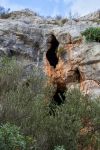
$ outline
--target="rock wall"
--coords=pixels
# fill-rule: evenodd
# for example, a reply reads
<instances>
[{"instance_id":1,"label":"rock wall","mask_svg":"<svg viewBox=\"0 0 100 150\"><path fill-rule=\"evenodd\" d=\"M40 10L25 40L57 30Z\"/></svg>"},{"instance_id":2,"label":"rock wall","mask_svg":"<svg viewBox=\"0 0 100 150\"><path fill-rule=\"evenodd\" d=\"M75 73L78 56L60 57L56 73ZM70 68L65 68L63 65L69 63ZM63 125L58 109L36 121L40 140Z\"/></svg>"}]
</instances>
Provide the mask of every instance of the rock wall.
<instances>
[{"instance_id":1,"label":"rock wall","mask_svg":"<svg viewBox=\"0 0 100 150\"><path fill-rule=\"evenodd\" d=\"M63 50L64 52L64 56L63 58L61 53L59 56L59 60L57 65L56 68L52 67L49 62L50 61L46 60L46 71L48 76L52 79L54 84L58 84L62 87L66 85L67 89L75 87L79 87L81 91L82 91L86 94L91 95L96 95L96 96L100 95L100 76L99 78L100 70L100 43L92 42L86 43L82 37L80 37L80 38L76 40L69 43L69 45L66 41L66 43Z\"/></svg>"},{"instance_id":2,"label":"rock wall","mask_svg":"<svg viewBox=\"0 0 100 150\"><path fill-rule=\"evenodd\" d=\"M92 42L86 42L83 36L81 36L81 32L85 30L86 28L91 27L100 27L100 23L98 22L99 18L95 19L96 20L82 19L82 18L77 21L73 20L68 20L64 25L54 24L54 20L49 20L36 15L36 14L31 12L27 10L20 12L13 12L8 19L0 19L0 57L6 55L9 57L15 56L17 60L25 67L34 66L35 65L41 68L46 75L50 77L52 83L57 85L58 91L62 89L65 90L74 87L79 87L85 94L94 95L100 95L100 76L99 78L100 72L100 43ZM94 16L96 17L96 12ZM93 19L93 14L92 17Z\"/></svg>"}]
</instances>

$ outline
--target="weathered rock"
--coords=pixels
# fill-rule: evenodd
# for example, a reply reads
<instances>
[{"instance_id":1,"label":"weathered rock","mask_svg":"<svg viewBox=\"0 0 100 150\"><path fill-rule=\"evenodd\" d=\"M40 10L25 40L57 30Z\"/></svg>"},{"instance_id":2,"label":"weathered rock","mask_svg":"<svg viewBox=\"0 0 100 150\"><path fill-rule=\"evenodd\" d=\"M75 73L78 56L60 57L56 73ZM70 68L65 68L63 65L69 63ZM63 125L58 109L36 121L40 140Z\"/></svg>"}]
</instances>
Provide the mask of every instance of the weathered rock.
<instances>
[{"instance_id":1,"label":"weathered rock","mask_svg":"<svg viewBox=\"0 0 100 150\"><path fill-rule=\"evenodd\" d=\"M67 21L64 25L54 24L54 21L47 20L43 18L28 10L24 10L19 12L12 12L9 17L10 18L4 19L0 19L0 56L6 55L10 57L15 56L18 62L19 62L27 69L28 67L28 73L31 72L31 68L35 66L40 67L51 79L51 81L59 87L59 89L71 88L74 86L78 86L85 93L91 95L92 94L100 95L100 76L99 78L100 70L100 43L92 42L87 43L81 35L81 32L90 27L100 27L97 16L95 14L96 21L93 19L84 19L80 18L78 21L72 20ZM57 48L62 51L57 52Z\"/></svg>"}]
</instances>

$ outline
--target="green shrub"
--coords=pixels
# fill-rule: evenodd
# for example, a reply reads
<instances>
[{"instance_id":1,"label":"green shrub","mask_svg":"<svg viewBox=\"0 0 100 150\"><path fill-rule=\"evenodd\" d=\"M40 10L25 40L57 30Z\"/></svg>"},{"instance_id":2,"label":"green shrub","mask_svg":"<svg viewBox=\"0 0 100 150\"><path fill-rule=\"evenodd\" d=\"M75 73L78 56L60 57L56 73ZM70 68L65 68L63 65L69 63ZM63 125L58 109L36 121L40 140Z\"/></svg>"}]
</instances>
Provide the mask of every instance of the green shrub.
<instances>
[{"instance_id":1,"label":"green shrub","mask_svg":"<svg viewBox=\"0 0 100 150\"><path fill-rule=\"evenodd\" d=\"M14 125L6 124L5 125L1 125L0 128L0 150L25 150L26 146L26 144L24 136L21 134L20 135L20 131L18 127Z\"/></svg>"},{"instance_id":2,"label":"green shrub","mask_svg":"<svg viewBox=\"0 0 100 150\"><path fill-rule=\"evenodd\" d=\"M21 76L21 69L22 69L20 65L17 64L15 59L13 58L11 61L9 58L5 57L3 59L2 57L0 64L1 64L0 71L0 96L8 92L12 89L14 90L17 86L20 78Z\"/></svg>"},{"instance_id":3,"label":"green shrub","mask_svg":"<svg viewBox=\"0 0 100 150\"><path fill-rule=\"evenodd\" d=\"M85 36L87 41L93 41L100 42L100 27L91 27L87 29L83 32L81 34Z\"/></svg>"},{"instance_id":4,"label":"green shrub","mask_svg":"<svg viewBox=\"0 0 100 150\"><path fill-rule=\"evenodd\" d=\"M88 97L81 94L79 90L78 92L77 89L72 90L74 91L68 91L70 92L66 93L66 99L67 105L68 107L66 108L70 115L70 119L74 121L74 123L76 122L76 125L80 123L80 127L79 131L76 132L78 136L79 137L75 137L76 141L77 141L78 145L81 145L81 149L87 148L90 144L94 149L99 150L100 146L99 142L100 140L100 128L99 130L100 122L99 118L100 110L100 99L96 99L92 100ZM80 135L80 129L85 129L87 128L88 132L86 134ZM70 127L74 128L75 123ZM88 128L89 126L91 129L90 131ZM75 127L76 129L76 126Z\"/></svg>"},{"instance_id":5,"label":"green shrub","mask_svg":"<svg viewBox=\"0 0 100 150\"><path fill-rule=\"evenodd\" d=\"M98 149L99 139L98 126L99 128L99 119L100 105L98 101L93 102L88 99L88 98L83 96L78 90L76 90L66 93L66 99L65 103L60 106L56 106L56 109L54 109L54 115L49 115L50 110L49 106L44 104L42 99L39 100L39 96L37 100L38 101L34 101L33 106L33 108L31 112L33 114L29 115L29 113L27 117L22 119L21 118L22 126L28 133L33 135L34 139L36 139L36 145L37 149L49 150L54 149L55 145L64 145L65 149L67 150L71 149L72 150L77 150L78 148L78 144L82 145L82 148L86 148L88 145L93 143L93 139L95 139L95 149L99 150ZM89 132L81 138L80 134L80 130L85 127L85 123L81 121L85 119L92 123L93 130L97 128L98 129Z\"/></svg>"},{"instance_id":6,"label":"green shrub","mask_svg":"<svg viewBox=\"0 0 100 150\"><path fill-rule=\"evenodd\" d=\"M53 87L47 86L44 78L33 69L33 76L28 76L28 84L21 82L20 78L22 78L21 73L22 69L16 65L16 61L14 60L15 64L11 62L14 61L5 59L2 61L3 67L0 68L0 89L2 89L0 92L0 123L4 123L9 122L14 124L20 127L25 136L29 137L33 144L31 147L36 150L52 150L58 145L64 145L65 150L77 150L79 145L81 145L81 149L85 148L89 145L93 144L92 148L93 146L97 150L99 150L99 142L100 136L99 131L100 121L99 123L100 105L100 100L91 100L87 97L81 94L80 91L75 89L71 91L65 93L65 100L63 104L59 106L55 105L52 108L53 114L49 113L51 112L50 103L52 99L54 91ZM93 130L86 133L88 134L82 135L80 133L81 129L83 129L87 126L86 122L90 122ZM7 86L4 86L4 82L5 84ZM61 146L57 148L62 148ZM14 70L18 69L18 71ZM95 141L95 143L92 142ZM30 144L29 145L30 148Z\"/></svg>"},{"instance_id":7,"label":"green shrub","mask_svg":"<svg viewBox=\"0 0 100 150\"><path fill-rule=\"evenodd\" d=\"M3 124L4 123L7 121L12 122L12 124L14 120L18 125L20 121L27 118L27 115L32 115L32 109L35 100L39 100L44 99L45 91L47 91L48 90L46 86L45 85L45 80L44 80L42 75L41 75L38 73L35 68L31 74L32 75L27 76L27 78L24 82L23 79L23 68L19 65L17 63L15 59L9 60L11 59L5 58L2 61L2 66L0 69L0 101L1 107L0 122L1 120ZM50 93L49 94L50 96ZM24 123L25 125L25 122Z\"/></svg>"}]
</instances>

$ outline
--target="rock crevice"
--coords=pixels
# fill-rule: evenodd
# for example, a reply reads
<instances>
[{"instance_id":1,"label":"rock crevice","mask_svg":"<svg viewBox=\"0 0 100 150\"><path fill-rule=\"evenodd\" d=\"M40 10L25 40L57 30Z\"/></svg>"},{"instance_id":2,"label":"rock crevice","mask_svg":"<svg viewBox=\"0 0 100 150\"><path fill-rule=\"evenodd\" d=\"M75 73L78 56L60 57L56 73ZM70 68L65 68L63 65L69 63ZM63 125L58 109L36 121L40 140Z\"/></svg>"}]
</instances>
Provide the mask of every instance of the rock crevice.
<instances>
[{"instance_id":1,"label":"rock crevice","mask_svg":"<svg viewBox=\"0 0 100 150\"><path fill-rule=\"evenodd\" d=\"M46 57L49 62L49 64L55 68L56 68L56 64L57 65L59 60L57 56L57 49L59 45L59 43L56 38L53 34L50 34L47 40L47 50Z\"/></svg>"}]
</instances>

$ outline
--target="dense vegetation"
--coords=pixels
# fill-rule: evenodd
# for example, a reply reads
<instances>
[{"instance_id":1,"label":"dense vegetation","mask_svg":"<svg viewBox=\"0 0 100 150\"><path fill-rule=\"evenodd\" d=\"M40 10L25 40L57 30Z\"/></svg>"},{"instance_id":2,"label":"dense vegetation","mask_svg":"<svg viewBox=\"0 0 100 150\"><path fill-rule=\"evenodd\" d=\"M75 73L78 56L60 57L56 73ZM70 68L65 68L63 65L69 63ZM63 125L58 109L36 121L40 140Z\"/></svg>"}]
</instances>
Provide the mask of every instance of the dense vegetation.
<instances>
[{"instance_id":1,"label":"dense vegetation","mask_svg":"<svg viewBox=\"0 0 100 150\"><path fill-rule=\"evenodd\" d=\"M81 34L85 36L87 41L91 41L100 42L100 27L91 27L87 29L83 32L81 32L83 33Z\"/></svg>"},{"instance_id":2,"label":"dense vegetation","mask_svg":"<svg viewBox=\"0 0 100 150\"><path fill-rule=\"evenodd\" d=\"M95 150L99 150L100 138L99 130L100 124L99 120L100 112L100 103L99 99L91 100L86 96L82 95L78 89L73 90L65 93L65 101L62 105L58 106L52 104L52 99L55 89L55 88L47 84L47 78L43 78L43 75L35 68L31 74L32 75L26 75L24 70L21 66L15 59L11 60L7 58L2 58L0 64L0 123L0 150L83 150L83 148L87 150L91 147Z\"/></svg>"},{"instance_id":3,"label":"dense vegetation","mask_svg":"<svg viewBox=\"0 0 100 150\"><path fill-rule=\"evenodd\" d=\"M20 134L19 129L17 126L9 124L4 124L6 125L1 125L0 128L0 150L8 150L12 149L10 150L17 149L25 149L26 145L25 139L23 135Z\"/></svg>"}]
</instances>

